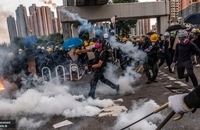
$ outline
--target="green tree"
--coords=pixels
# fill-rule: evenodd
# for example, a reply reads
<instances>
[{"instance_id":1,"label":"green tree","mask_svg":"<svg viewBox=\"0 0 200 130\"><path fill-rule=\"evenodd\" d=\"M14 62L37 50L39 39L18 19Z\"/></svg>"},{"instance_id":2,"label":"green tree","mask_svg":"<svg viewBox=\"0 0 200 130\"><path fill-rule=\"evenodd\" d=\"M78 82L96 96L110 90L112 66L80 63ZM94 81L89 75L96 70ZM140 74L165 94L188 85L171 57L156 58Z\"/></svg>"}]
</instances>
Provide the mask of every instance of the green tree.
<instances>
[{"instance_id":1,"label":"green tree","mask_svg":"<svg viewBox=\"0 0 200 130\"><path fill-rule=\"evenodd\" d=\"M20 49L24 49L23 40L25 39L21 37L15 37L13 41L10 46L16 46L17 49L22 48Z\"/></svg>"},{"instance_id":2,"label":"green tree","mask_svg":"<svg viewBox=\"0 0 200 130\"><path fill-rule=\"evenodd\" d=\"M122 21L117 21L116 23L116 27L118 30L118 35L127 36L128 36L129 33L130 35L131 29L131 28L135 27L135 25L137 21L138 20L120 20ZM137 0L113 0L113 3L124 3L137 2Z\"/></svg>"},{"instance_id":3,"label":"green tree","mask_svg":"<svg viewBox=\"0 0 200 130\"><path fill-rule=\"evenodd\" d=\"M63 43L63 35L59 33L54 33L56 34L50 34L48 37L49 40L53 42L57 45L59 45Z\"/></svg>"}]
</instances>

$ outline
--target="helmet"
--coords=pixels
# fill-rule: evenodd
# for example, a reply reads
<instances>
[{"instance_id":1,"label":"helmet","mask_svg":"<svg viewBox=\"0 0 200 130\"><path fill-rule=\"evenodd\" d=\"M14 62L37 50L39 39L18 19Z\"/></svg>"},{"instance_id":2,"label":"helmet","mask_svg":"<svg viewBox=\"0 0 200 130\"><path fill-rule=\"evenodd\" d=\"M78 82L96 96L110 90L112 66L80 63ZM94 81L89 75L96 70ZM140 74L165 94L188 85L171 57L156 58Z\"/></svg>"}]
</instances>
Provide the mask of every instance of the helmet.
<instances>
[{"instance_id":1,"label":"helmet","mask_svg":"<svg viewBox=\"0 0 200 130\"><path fill-rule=\"evenodd\" d=\"M23 50L21 48L17 51L22 52Z\"/></svg>"},{"instance_id":2,"label":"helmet","mask_svg":"<svg viewBox=\"0 0 200 130\"><path fill-rule=\"evenodd\" d=\"M106 33L102 36L106 39L109 37L107 33Z\"/></svg>"},{"instance_id":3,"label":"helmet","mask_svg":"<svg viewBox=\"0 0 200 130\"><path fill-rule=\"evenodd\" d=\"M87 41L84 41L84 46L88 46L89 45Z\"/></svg>"},{"instance_id":4,"label":"helmet","mask_svg":"<svg viewBox=\"0 0 200 130\"><path fill-rule=\"evenodd\" d=\"M157 39L159 39L157 34L152 34L150 37L151 42L155 42L159 40Z\"/></svg>"},{"instance_id":5,"label":"helmet","mask_svg":"<svg viewBox=\"0 0 200 130\"><path fill-rule=\"evenodd\" d=\"M125 38L124 36L122 39L122 42L126 42L127 40L126 36Z\"/></svg>"},{"instance_id":6,"label":"helmet","mask_svg":"<svg viewBox=\"0 0 200 130\"><path fill-rule=\"evenodd\" d=\"M200 31L198 28L193 28L191 32L194 33L199 33Z\"/></svg>"},{"instance_id":7,"label":"helmet","mask_svg":"<svg viewBox=\"0 0 200 130\"><path fill-rule=\"evenodd\" d=\"M169 37L170 36L169 32L165 32L163 36L165 37Z\"/></svg>"},{"instance_id":8,"label":"helmet","mask_svg":"<svg viewBox=\"0 0 200 130\"><path fill-rule=\"evenodd\" d=\"M41 49L41 46L37 46L37 49Z\"/></svg>"},{"instance_id":9,"label":"helmet","mask_svg":"<svg viewBox=\"0 0 200 130\"><path fill-rule=\"evenodd\" d=\"M45 49L42 45L41 49Z\"/></svg>"},{"instance_id":10,"label":"helmet","mask_svg":"<svg viewBox=\"0 0 200 130\"><path fill-rule=\"evenodd\" d=\"M177 35L178 35L179 38L183 38L188 36L188 32L185 30L181 30L183 29L179 30Z\"/></svg>"}]
</instances>

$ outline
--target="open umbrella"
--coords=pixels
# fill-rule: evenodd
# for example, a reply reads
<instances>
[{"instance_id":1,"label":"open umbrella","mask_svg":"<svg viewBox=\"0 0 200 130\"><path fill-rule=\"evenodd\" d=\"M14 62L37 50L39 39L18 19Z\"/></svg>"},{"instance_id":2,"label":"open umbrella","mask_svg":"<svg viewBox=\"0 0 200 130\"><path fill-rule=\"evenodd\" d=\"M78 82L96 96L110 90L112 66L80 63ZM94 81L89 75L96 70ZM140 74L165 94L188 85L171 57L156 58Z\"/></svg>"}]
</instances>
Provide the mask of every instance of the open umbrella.
<instances>
[{"instance_id":1,"label":"open umbrella","mask_svg":"<svg viewBox=\"0 0 200 130\"><path fill-rule=\"evenodd\" d=\"M83 40L77 37L72 37L74 38L70 38L66 40L65 41L63 45L63 50L67 50L78 47L79 46L83 44Z\"/></svg>"},{"instance_id":2,"label":"open umbrella","mask_svg":"<svg viewBox=\"0 0 200 130\"><path fill-rule=\"evenodd\" d=\"M168 27L166 31L168 31L168 32L177 30L181 29L185 29L187 28L183 25L177 24L178 25L173 25Z\"/></svg>"},{"instance_id":3,"label":"open umbrella","mask_svg":"<svg viewBox=\"0 0 200 130\"><path fill-rule=\"evenodd\" d=\"M34 45L38 40L38 38L34 35L26 37L23 41L23 45L26 47L30 47Z\"/></svg>"},{"instance_id":4,"label":"open umbrella","mask_svg":"<svg viewBox=\"0 0 200 130\"><path fill-rule=\"evenodd\" d=\"M189 15L184 19L185 24L186 23L195 24L200 24L200 13L194 13Z\"/></svg>"}]
</instances>

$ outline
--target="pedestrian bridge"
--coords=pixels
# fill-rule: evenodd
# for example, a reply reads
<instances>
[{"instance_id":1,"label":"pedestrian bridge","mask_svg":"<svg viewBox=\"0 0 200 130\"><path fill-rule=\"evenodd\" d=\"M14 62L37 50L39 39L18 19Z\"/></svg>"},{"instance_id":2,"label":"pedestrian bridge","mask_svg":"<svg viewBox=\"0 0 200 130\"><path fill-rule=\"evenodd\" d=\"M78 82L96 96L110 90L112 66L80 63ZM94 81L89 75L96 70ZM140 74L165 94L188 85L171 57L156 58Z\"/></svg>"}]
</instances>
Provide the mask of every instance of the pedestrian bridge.
<instances>
[{"instance_id":1,"label":"pedestrian bridge","mask_svg":"<svg viewBox=\"0 0 200 130\"><path fill-rule=\"evenodd\" d=\"M169 1L160 1L158 2L139 2L127 3L109 4L89 6L68 6L64 4L64 5L68 11L79 14L81 18L96 22L105 21L110 21L111 16L117 15L117 20L139 19L150 18L157 18L157 28L158 32L164 33L164 32L168 26L168 17L170 13L169 8ZM76 22L64 14L61 14L61 21L63 25L63 31L64 30L69 30L64 28L68 26L64 25L68 23L72 23ZM66 32L63 32L64 36L65 35L64 33Z\"/></svg>"}]
</instances>

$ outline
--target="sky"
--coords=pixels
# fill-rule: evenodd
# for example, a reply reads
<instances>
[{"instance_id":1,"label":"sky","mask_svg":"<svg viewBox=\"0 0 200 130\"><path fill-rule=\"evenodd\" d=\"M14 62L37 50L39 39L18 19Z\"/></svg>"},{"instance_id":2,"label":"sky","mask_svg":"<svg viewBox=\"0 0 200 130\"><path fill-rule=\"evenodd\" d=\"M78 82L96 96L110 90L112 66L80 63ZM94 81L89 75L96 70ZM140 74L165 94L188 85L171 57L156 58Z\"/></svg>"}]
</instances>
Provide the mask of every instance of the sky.
<instances>
[{"instance_id":1,"label":"sky","mask_svg":"<svg viewBox=\"0 0 200 130\"><path fill-rule=\"evenodd\" d=\"M44 3L45 1L47 2L52 1L53 4L54 2L57 6L62 5L63 5L63 0L30 0L32 1L28 0L12 0L12 2L9 0L0 0L0 24L1 22L0 27L0 43L5 42L3 41L8 42L9 42L9 36L7 27L6 18L10 15L12 15L14 17L16 16L15 11L20 4L23 4L27 9L28 12L28 7L32 5L34 3L38 6L48 5ZM52 11L54 11L56 10L52 7L54 6L49 5L50 6Z\"/></svg>"},{"instance_id":2,"label":"sky","mask_svg":"<svg viewBox=\"0 0 200 130\"><path fill-rule=\"evenodd\" d=\"M44 1L48 2L52 1L52 3L54 3L58 6L63 4L63 0L30 0L32 1L26 0L14 0L11 2L8 0L0 0L0 24L1 22L0 27L0 43L5 42L3 41L8 42L9 42L9 37L8 30L7 26L6 19L9 15L12 15L14 17L16 16L15 13L16 8L21 4L23 4L27 9L28 12L28 7L32 5L34 3L38 6L48 5L43 2L46 2ZM139 0L139 2L144 2L153 1L157 1L155 0ZM155 24L156 22L156 20L155 19L151 19L151 25ZM56 10L52 7L54 6L49 5L51 7L52 11L54 11Z\"/></svg>"}]
</instances>

